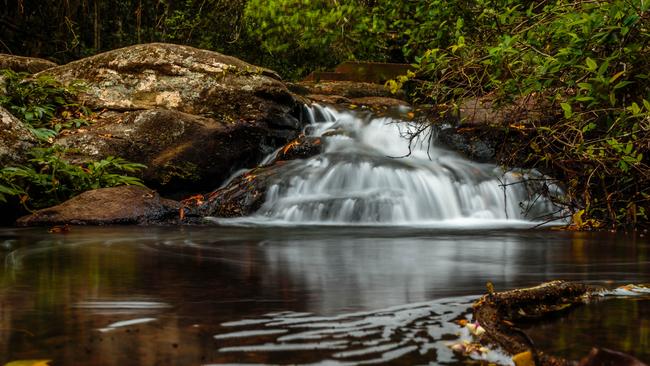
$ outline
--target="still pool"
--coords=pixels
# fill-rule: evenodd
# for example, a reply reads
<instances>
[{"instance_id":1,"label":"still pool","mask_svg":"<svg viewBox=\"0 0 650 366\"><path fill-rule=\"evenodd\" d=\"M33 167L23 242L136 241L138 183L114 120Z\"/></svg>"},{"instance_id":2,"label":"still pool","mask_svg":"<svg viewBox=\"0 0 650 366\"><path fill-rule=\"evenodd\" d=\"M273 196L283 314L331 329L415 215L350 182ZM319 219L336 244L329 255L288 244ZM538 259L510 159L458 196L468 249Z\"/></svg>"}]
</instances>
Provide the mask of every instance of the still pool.
<instances>
[{"instance_id":1,"label":"still pool","mask_svg":"<svg viewBox=\"0 0 650 366\"><path fill-rule=\"evenodd\" d=\"M0 365L12 360L50 359L53 365L191 365L214 364L322 364L345 365L380 363L401 364L453 364L458 362L443 343L456 331L451 320L466 316L473 300L485 292L485 281L492 281L497 290L533 285L556 278L609 286L650 283L650 242L645 237L603 233L576 233L545 230L452 230L400 227L313 227L285 228L207 226L203 227L74 227L66 234L49 234L46 229L0 228ZM531 335L545 346L570 357L596 344L632 353L648 362L650 305L645 299L631 301L617 300L579 309L562 318L531 327Z\"/></svg>"}]
</instances>

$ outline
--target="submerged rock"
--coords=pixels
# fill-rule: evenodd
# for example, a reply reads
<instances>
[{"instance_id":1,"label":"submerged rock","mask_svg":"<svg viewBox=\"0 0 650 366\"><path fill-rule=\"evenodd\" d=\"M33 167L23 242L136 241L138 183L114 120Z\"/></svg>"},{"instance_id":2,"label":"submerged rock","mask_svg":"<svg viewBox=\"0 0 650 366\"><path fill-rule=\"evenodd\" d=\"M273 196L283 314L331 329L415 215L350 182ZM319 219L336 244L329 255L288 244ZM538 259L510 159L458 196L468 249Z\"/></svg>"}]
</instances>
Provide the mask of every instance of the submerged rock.
<instances>
[{"instance_id":1,"label":"submerged rock","mask_svg":"<svg viewBox=\"0 0 650 366\"><path fill-rule=\"evenodd\" d=\"M0 54L0 70L7 69L17 72L22 72L35 73L58 66L56 63L44 59L38 58L18 56L6 54Z\"/></svg>"},{"instance_id":2,"label":"submerged rock","mask_svg":"<svg viewBox=\"0 0 650 366\"><path fill-rule=\"evenodd\" d=\"M37 143L36 137L32 134L27 125L15 117L7 110L0 106L0 167L6 167L24 162L27 158L26 152Z\"/></svg>"},{"instance_id":3,"label":"submerged rock","mask_svg":"<svg viewBox=\"0 0 650 366\"><path fill-rule=\"evenodd\" d=\"M277 147L296 137L301 129L301 122L296 118L297 102L276 73L215 52L177 45L154 43L133 46L111 51L45 71L63 84L80 80L86 85L79 98L86 106L105 112L98 115L96 125L59 138L55 144L80 149L73 157L78 160L94 160L114 155L150 166L144 174L145 183L168 193L209 189L217 185L237 169L249 166Z\"/></svg>"},{"instance_id":4,"label":"submerged rock","mask_svg":"<svg viewBox=\"0 0 650 366\"><path fill-rule=\"evenodd\" d=\"M178 202L162 198L156 192L146 188L135 186L120 186L116 187L98 189L85 192L59 205L37 211L30 215L20 218L16 224L20 226L44 226L68 224L89 225L138 224L156 223L177 216L180 206Z\"/></svg>"}]
</instances>

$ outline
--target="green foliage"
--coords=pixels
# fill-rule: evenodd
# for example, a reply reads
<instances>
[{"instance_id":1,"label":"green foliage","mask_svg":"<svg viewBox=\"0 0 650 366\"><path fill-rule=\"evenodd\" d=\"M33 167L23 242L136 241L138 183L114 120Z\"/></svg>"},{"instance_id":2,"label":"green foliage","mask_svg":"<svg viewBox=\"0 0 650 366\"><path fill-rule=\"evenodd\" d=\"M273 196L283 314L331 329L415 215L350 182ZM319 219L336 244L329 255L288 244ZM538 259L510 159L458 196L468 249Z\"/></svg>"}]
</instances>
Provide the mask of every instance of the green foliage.
<instances>
[{"instance_id":1,"label":"green foliage","mask_svg":"<svg viewBox=\"0 0 650 366\"><path fill-rule=\"evenodd\" d=\"M22 204L29 208L42 208L57 204L87 190L124 185L135 185L144 186L138 178L122 174L127 173L135 173L146 167L141 164L130 163L121 158L109 157L102 160L80 165L72 164L64 158L66 151L57 147L49 147L47 148L35 148L30 152L31 158L29 164L16 167L6 167L0 170L0 201L6 202L8 196L17 196Z\"/></svg>"},{"instance_id":2,"label":"green foliage","mask_svg":"<svg viewBox=\"0 0 650 366\"><path fill-rule=\"evenodd\" d=\"M521 120L529 135L523 143L513 142L505 164L512 165L521 164L541 168L566 181L571 205L577 210L584 207L585 221L612 226L635 226L648 221L647 213L650 205L650 170L647 157L650 149L650 64L646 61L650 55L647 45L650 40L650 23L649 4L639 0L591 1L572 2L558 0L527 6L522 2L500 12L486 11L493 16L474 19L476 28L485 30L478 36L458 36L453 45L430 49L416 59L417 74L395 81L391 87L396 88L411 80L417 84L416 99L445 106L452 111L468 98L486 98L496 105L510 106L531 103L541 106L547 115L544 121Z\"/></svg>"},{"instance_id":3,"label":"green foliage","mask_svg":"<svg viewBox=\"0 0 650 366\"><path fill-rule=\"evenodd\" d=\"M127 175L137 172L146 167L141 164L130 163L120 158L110 157L102 160L80 164L73 164L64 157L69 152L57 146L51 146L54 137L64 129L78 128L90 123L86 118L91 111L76 101L76 94L81 90L79 85L64 86L48 76L30 77L26 74L3 70L4 92L0 97L0 104L25 123L40 141L40 146L33 148L29 153L31 157L26 165L0 168L0 202L6 202L11 197L15 197L28 209L42 208L57 204L87 190L122 185L143 185L140 179Z\"/></svg>"},{"instance_id":4,"label":"green foliage","mask_svg":"<svg viewBox=\"0 0 650 366\"><path fill-rule=\"evenodd\" d=\"M73 84L65 87L48 75L44 75L31 79L27 73L17 73L10 70L2 70L2 80L4 84L4 93L0 95L0 104L15 116L27 123L36 137L45 141L52 139L62 130L89 124L85 118L91 111L77 102L75 96L81 89L81 84Z\"/></svg>"},{"instance_id":5,"label":"green foliage","mask_svg":"<svg viewBox=\"0 0 650 366\"><path fill-rule=\"evenodd\" d=\"M354 0L248 0L244 17L251 37L256 37L266 51L273 55L281 71L288 71L281 63L291 65L290 75L296 77L314 69L332 66L346 59L360 59L372 61L389 61L400 62L409 61L428 48L446 43L450 35L461 34L464 30L464 18L474 9L465 7L463 2L430 1Z\"/></svg>"}]
</instances>

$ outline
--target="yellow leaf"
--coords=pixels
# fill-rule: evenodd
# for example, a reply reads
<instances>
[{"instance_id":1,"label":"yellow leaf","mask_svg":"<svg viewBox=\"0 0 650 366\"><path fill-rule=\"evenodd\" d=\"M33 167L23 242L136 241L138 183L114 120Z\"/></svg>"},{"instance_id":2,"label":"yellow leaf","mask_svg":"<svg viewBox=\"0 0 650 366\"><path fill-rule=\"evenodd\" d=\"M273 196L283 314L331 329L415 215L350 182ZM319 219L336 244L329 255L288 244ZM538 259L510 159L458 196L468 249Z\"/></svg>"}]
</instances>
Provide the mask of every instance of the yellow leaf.
<instances>
[{"instance_id":1,"label":"yellow leaf","mask_svg":"<svg viewBox=\"0 0 650 366\"><path fill-rule=\"evenodd\" d=\"M611 83L618 79L621 76L625 73L625 70L624 70L622 71L621 71L612 76L609 82Z\"/></svg>"},{"instance_id":2,"label":"yellow leaf","mask_svg":"<svg viewBox=\"0 0 650 366\"><path fill-rule=\"evenodd\" d=\"M8 363L7 363L3 366L49 366L50 361L52 360L18 360L16 361L12 361Z\"/></svg>"},{"instance_id":3,"label":"yellow leaf","mask_svg":"<svg viewBox=\"0 0 650 366\"><path fill-rule=\"evenodd\" d=\"M519 353L512 358L512 359L516 366L535 366L535 364L532 353L529 351L524 351L526 352Z\"/></svg>"},{"instance_id":4,"label":"yellow leaf","mask_svg":"<svg viewBox=\"0 0 650 366\"><path fill-rule=\"evenodd\" d=\"M584 210L580 210L578 211L572 215L572 220L575 227L579 229L583 227L584 224L583 223L582 217L584 213Z\"/></svg>"}]
</instances>

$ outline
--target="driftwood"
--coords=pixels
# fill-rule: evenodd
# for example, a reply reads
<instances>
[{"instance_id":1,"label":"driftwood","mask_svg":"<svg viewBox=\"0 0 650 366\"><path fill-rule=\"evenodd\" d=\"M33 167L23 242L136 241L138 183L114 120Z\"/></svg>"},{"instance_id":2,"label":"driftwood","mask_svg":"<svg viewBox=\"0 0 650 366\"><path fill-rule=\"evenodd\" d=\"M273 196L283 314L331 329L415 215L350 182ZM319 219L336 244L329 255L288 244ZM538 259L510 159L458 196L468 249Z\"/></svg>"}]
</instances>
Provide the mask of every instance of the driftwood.
<instances>
[{"instance_id":1,"label":"driftwood","mask_svg":"<svg viewBox=\"0 0 650 366\"><path fill-rule=\"evenodd\" d=\"M595 349L580 362L553 356L535 348L533 341L521 330L516 327L518 321L540 318L586 302L601 288L575 283L560 281L551 281L535 287L501 292L492 291L478 300L473 306L473 313L475 319L485 331L481 338L487 342L496 344L511 355L517 355L530 353L532 360L525 365L533 364L537 366L563 366L574 365L585 366L608 365L617 365L646 366L641 362L629 355L605 349Z\"/></svg>"}]
</instances>

